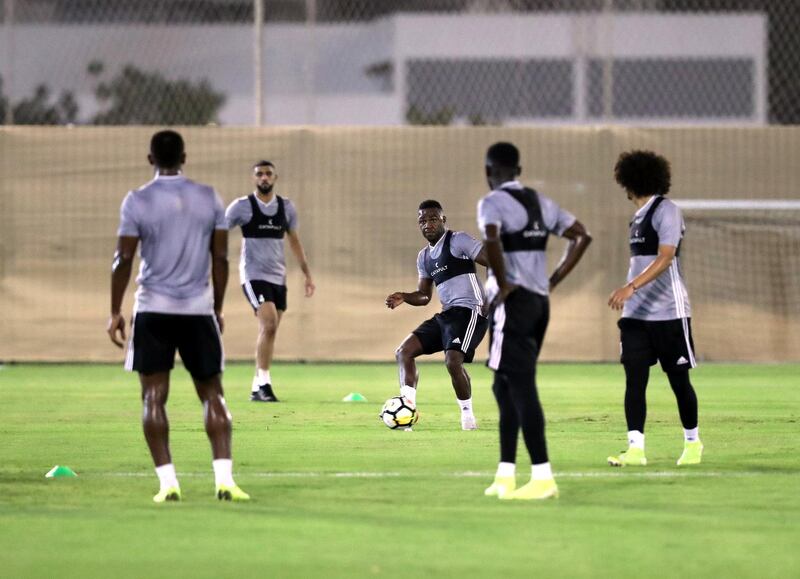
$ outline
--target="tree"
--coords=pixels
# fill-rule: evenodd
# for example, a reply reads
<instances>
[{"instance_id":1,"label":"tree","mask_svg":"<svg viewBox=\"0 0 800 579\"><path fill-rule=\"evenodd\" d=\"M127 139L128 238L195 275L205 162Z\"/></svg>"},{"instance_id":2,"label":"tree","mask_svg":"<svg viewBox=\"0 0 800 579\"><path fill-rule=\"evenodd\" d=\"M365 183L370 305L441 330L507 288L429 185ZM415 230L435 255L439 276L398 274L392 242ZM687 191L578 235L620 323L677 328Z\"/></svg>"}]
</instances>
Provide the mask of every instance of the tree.
<instances>
[{"instance_id":1,"label":"tree","mask_svg":"<svg viewBox=\"0 0 800 579\"><path fill-rule=\"evenodd\" d=\"M68 91L62 91L55 102L51 103L51 89L45 84L38 85L31 96L23 99L15 104L11 104L9 99L2 93L2 78L0 78L0 123L5 122L8 107L12 106L13 119L14 123L20 125L60 125L74 123L78 115L79 108L73 94Z\"/></svg>"},{"instance_id":2,"label":"tree","mask_svg":"<svg viewBox=\"0 0 800 579\"><path fill-rule=\"evenodd\" d=\"M411 105L406 112L406 120L409 125L428 125L445 126L449 125L453 122L455 115L454 110L450 107L444 107L440 109L428 112L415 105Z\"/></svg>"},{"instance_id":3,"label":"tree","mask_svg":"<svg viewBox=\"0 0 800 579\"><path fill-rule=\"evenodd\" d=\"M225 101L225 96L215 91L206 78L196 83L184 79L171 80L164 77L161 73L144 71L132 65L126 65L119 74L108 82L100 82L95 89L95 95L99 103L106 108L94 116L91 122L98 125L123 125L132 124L155 125L202 125L217 121L218 111ZM91 62L88 68L89 74L98 78L103 75L104 66L100 61Z\"/></svg>"},{"instance_id":4,"label":"tree","mask_svg":"<svg viewBox=\"0 0 800 579\"><path fill-rule=\"evenodd\" d=\"M24 125L61 125L75 122L79 108L71 92L63 91L56 102L51 105L50 100L51 94L48 85L41 84L36 87L32 96L20 101L13 106L13 117L15 124Z\"/></svg>"}]
</instances>

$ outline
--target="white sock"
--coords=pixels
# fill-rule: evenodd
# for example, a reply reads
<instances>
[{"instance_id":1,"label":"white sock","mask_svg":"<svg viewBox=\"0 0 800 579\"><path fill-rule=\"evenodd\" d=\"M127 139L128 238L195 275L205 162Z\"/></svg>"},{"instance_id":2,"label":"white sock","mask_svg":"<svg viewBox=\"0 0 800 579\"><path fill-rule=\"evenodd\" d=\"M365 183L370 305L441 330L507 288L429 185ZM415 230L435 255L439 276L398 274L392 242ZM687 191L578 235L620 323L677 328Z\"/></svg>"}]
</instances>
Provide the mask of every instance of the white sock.
<instances>
[{"instance_id":1,"label":"white sock","mask_svg":"<svg viewBox=\"0 0 800 579\"><path fill-rule=\"evenodd\" d=\"M699 440L699 427L696 427L692 429L684 429L685 441L688 442L695 442Z\"/></svg>"},{"instance_id":2,"label":"white sock","mask_svg":"<svg viewBox=\"0 0 800 579\"><path fill-rule=\"evenodd\" d=\"M259 391L259 381L257 376L254 376L252 381L251 390L254 393Z\"/></svg>"},{"instance_id":3,"label":"white sock","mask_svg":"<svg viewBox=\"0 0 800 579\"><path fill-rule=\"evenodd\" d=\"M457 402L461 410L462 415L466 415L471 416L473 413L472 403L472 399L470 397L469 399L463 400L457 399Z\"/></svg>"},{"instance_id":4,"label":"white sock","mask_svg":"<svg viewBox=\"0 0 800 579\"><path fill-rule=\"evenodd\" d=\"M216 459L212 461L215 478L215 483L217 486L221 485L232 486L235 484L232 476L232 459Z\"/></svg>"},{"instance_id":5,"label":"white sock","mask_svg":"<svg viewBox=\"0 0 800 579\"><path fill-rule=\"evenodd\" d=\"M403 385L400 389L400 394L404 397L411 401L415 405L416 403L416 389L412 387L407 385Z\"/></svg>"},{"instance_id":6,"label":"white sock","mask_svg":"<svg viewBox=\"0 0 800 579\"><path fill-rule=\"evenodd\" d=\"M515 463L503 462L499 462L497 470L496 477L511 477L515 476Z\"/></svg>"},{"instance_id":7,"label":"white sock","mask_svg":"<svg viewBox=\"0 0 800 579\"><path fill-rule=\"evenodd\" d=\"M173 463L169 463L155 468L156 473L158 477L160 485L160 490L162 490L173 487L179 487L179 485L175 469Z\"/></svg>"},{"instance_id":8,"label":"white sock","mask_svg":"<svg viewBox=\"0 0 800 579\"><path fill-rule=\"evenodd\" d=\"M257 377L259 385L272 384L271 380L270 371L269 369L263 370L265 369L257 368Z\"/></svg>"},{"instance_id":9,"label":"white sock","mask_svg":"<svg viewBox=\"0 0 800 579\"><path fill-rule=\"evenodd\" d=\"M628 439L630 447L638 448L644 451L645 445L645 436L641 431L633 430L628 432Z\"/></svg>"},{"instance_id":10,"label":"white sock","mask_svg":"<svg viewBox=\"0 0 800 579\"><path fill-rule=\"evenodd\" d=\"M553 476L550 463L546 462L532 465L532 480L549 480L553 479Z\"/></svg>"}]
</instances>

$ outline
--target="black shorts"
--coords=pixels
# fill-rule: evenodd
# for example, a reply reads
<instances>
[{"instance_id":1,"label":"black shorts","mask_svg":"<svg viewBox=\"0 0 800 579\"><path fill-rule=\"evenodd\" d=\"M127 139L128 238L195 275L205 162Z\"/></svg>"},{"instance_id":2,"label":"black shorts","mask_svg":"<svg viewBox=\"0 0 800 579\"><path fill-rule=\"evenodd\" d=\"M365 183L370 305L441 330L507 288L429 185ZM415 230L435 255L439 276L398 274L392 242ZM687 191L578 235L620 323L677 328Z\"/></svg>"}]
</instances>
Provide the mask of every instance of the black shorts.
<instances>
[{"instance_id":1,"label":"black shorts","mask_svg":"<svg viewBox=\"0 0 800 579\"><path fill-rule=\"evenodd\" d=\"M435 315L430 319L424 322L412 332L421 342L424 354L431 354L442 351L451 350L458 350L464 353L465 362L469 363L474 359L475 350L482 340L488 327L488 320L475 311L465 307L453 307Z\"/></svg>"},{"instance_id":2,"label":"black shorts","mask_svg":"<svg viewBox=\"0 0 800 579\"><path fill-rule=\"evenodd\" d=\"M214 315L183 315L147 312L141 312L134 315L132 332L125 363L126 369L145 374L168 371L174 367L175 353L179 352L184 365L194 379L203 380L219 374L224 369L223 351L219 328Z\"/></svg>"},{"instance_id":3,"label":"black shorts","mask_svg":"<svg viewBox=\"0 0 800 579\"><path fill-rule=\"evenodd\" d=\"M663 321L647 321L630 318L622 318L617 322L620 330L621 364L644 364L651 366L660 361L662 369L666 372L678 369L687 369L696 367L691 329L691 320L686 318Z\"/></svg>"},{"instance_id":4,"label":"black shorts","mask_svg":"<svg viewBox=\"0 0 800 579\"><path fill-rule=\"evenodd\" d=\"M520 287L507 296L506 300L493 309L491 317L490 354L487 364L491 369L506 373L523 373L534 376L537 361L549 321L549 298Z\"/></svg>"},{"instance_id":5,"label":"black shorts","mask_svg":"<svg viewBox=\"0 0 800 579\"><path fill-rule=\"evenodd\" d=\"M241 284L245 297L256 312L263 302L273 302L277 310L284 311L287 309L287 289L285 285L280 285L260 280L252 280Z\"/></svg>"}]
</instances>

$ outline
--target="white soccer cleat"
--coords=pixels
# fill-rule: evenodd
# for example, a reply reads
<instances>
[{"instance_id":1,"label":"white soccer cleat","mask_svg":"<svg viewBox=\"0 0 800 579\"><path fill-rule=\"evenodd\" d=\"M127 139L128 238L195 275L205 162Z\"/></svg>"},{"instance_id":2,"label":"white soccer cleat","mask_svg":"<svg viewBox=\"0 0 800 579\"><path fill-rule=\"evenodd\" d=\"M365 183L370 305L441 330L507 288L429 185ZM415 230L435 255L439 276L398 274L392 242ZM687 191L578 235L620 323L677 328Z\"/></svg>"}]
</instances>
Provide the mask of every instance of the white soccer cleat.
<instances>
[{"instance_id":1,"label":"white soccer cleat","mask_svg":"<svg viewBox=\"0 0 800 579\"><path fill-rule=\"evenodd\" d=\"M466 431L471 430L477 430L478 428L476 420L474 415L461 415L461 428Z\"/></svg>"}]
</instances>

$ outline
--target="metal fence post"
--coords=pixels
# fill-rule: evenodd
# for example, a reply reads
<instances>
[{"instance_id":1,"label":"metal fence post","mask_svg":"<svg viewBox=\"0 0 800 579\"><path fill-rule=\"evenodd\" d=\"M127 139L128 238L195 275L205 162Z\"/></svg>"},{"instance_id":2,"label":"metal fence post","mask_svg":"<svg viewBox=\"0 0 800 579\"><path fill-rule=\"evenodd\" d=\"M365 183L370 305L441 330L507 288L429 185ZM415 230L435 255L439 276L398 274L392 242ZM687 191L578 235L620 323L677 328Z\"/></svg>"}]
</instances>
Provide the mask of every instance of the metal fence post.
<instances>
[{"instance_id":1,"label":"metal fence post","mask_svg":"<svg viewBox=\"0 0 800 579\"><path fill-rule=\"evenodd\" d=\"M259 127L263 125L264 121L263 100L263 38L264 16L264 0L254 0L254 6L253 52L254 98L254 124Z\"/></svg>"},{"instance_id":2,"label":"metal fence post","mask_svg":"<svg viewBox=\"0 0 800 579\"><path fill-rule=\"evenodd\" d=\"M3 72L2 76L7 100L4 122L7 125L14 125L14 116L12 102L13 85L14 53L14 42L15 0L4 0L4 17L5 57L3 60Z\"/></svg>"}]
</instances>

